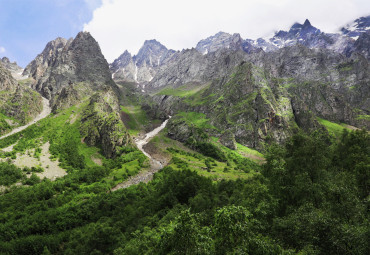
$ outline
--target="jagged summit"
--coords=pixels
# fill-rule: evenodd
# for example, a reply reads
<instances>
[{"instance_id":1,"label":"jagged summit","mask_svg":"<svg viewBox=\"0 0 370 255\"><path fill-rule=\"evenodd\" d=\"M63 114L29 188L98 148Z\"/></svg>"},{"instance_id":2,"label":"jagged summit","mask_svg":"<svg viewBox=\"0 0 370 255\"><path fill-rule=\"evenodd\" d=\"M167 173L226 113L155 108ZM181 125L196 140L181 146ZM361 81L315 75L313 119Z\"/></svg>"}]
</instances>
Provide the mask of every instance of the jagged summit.
<instances>
[{"instance_id":1,"label":"jagged summit","mask_svg":"<svg viewBox=\"0 0 370 255\"><path fill-rule=\"evenodd\" d=\"M11 62L9 58L8 57L4 57L0 59L0 63L2 63L2 64L6 69L10 71L13 77L17 79L21 78L22 76L23 69L19 66L18 66L17 62Z\"/></svg>"},{"instance_id":2,"label":"jagged summit","mask_svg":"<svg viewBox=\"0 0 370 255\"><path fill-rule=\"evenodd\" d=\"M298 43L304 45L309 48L324 48L333 50L341 53L347 55L345 56L350 56L354 50L353 45L354 42L349 37L339 34L335 34L325 33L320 30L312 25L308 18L306 19L303 24L296 22L290 27L289 31L285 31L281 30L277 32L270 38L260 38L255 41L252 41L253 45L262 48L266 52L275 51L281 48L298 44Z\"/></svg>"},{"instance_id":3,"label":"jagged summit","mask_svg":"<svg viewBox=\"0 0 370 255\"><path fill-rule=\"evenodd\" d=\"M140 49L137 55L134 56L134 60L137 66L143 66L145 61L145 65L148 66L154 67L159 66L161 62L168 52L169 51L166 47L156 40L152 39L153 40L146 40L143 45Z\"/></svg>"},{"instance_id":4,"label":"jagged summit","mask_svg":"<svg viewBox=\"0 0 370 255\"><path fill-rule=\"evenodd\" d=\"M120 67L123 67L128 65L132 59L132 55L126 50L116 59L114 61L111 65L110 63L110 69L112 73L114 73L118 71Z\"/></svg>"},{"instance_id":5,"label":"jagged summit","mask_svg":"<svg viewBox=\"0 0 370 255\"><path fill-rule=\"evenodd\" d=\"M309 20L307 19L306 19L303 25L303 27L307 27L312 25L311 24Z\"/></svg>"},{"instance_id":6,"label":"jagged summit","mask_svg":"<svg viewBox=\"0 0 370 255\"><path fill-rule=\"evenodd\" d=\"M341 33L354 39L357 40L362 33L367 33L365 32L370 31L370 14L369 16L361 17L350 23L340 29Z\"/></svg>"},{"instance_id":7,"label":"jagged summit","mask_svg":"<svg viewBox=\"0 0 370 255\"><path fill-rule=\"evenodd\" d=\"M22 74L32 77L35 80L32 86L44 96L51 99L65 87L67 87L74 83L83 82L87 82L94 89L112 82L108 64L102 53L99 45L89 32L79 32L75 38L67 40L59 37L48 43L42 53L37 56L26 68Z\"/></svg>"},{"instance_id":8,"label":"jagged summit","mask_svg":"<svg viewBox=\"0 0 370 255\"><path fill-rule=\"evenodd\" d=\"M233 50L241 50L242 48L243 40L240 35L240 34L237 33L233 34L226 33L221 31L212 36L198 42L196 48L200 53L205 54L209 53L214 52L222 48L227 48Z\"/></svg>"},{"instance_id":9,"label":"jagged summit","mask_svg":"<svg viewBox=\"0 0 370 255\"><path fill-rule=\"evenodd\" d=\"M308 35L306 34L316 34L320 33L320 30L312 26L309 20L307 18L303 24L297 23L293 24L289 31L289 32L286 33L285 31L280 31L273 37L278 37L282 38L284 37L289 38L291 39L295 37L299 39L303 38L303 37Z\"/></svg>"},{"instance_id":10,"label":"jagged summit","mask_svg":"<svg viewBox=\"0 0 370 255\"><path fill-rule=\"evenodd\" d=\"M151 81L156 73L158 68L173 56L174 56L175 52L174 50L169 50L162 44L158 41L154 39L150 40L146 40L143 45L139 50L137 55L132 56L127 50L116 59L114 61L110 66L110 69L112 73L112 77L116 80L119 80L131 82L138 82L136 83Z\"/></svg>"}]
</instances>

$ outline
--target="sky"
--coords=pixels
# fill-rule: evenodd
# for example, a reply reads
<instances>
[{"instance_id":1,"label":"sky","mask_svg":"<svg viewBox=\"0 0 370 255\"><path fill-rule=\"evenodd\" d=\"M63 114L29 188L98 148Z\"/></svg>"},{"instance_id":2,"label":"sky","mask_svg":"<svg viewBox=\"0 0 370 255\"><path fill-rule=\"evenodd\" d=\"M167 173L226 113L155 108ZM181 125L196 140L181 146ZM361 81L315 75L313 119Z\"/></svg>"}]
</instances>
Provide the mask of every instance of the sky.
<instances>
[{"instance_id":1,"label":"sky","mask_svg":"<svg viewBox=\"0 0 370 255\"><path fill-rule=\"evenodd\" d=\"M58 37L64 37L66 38L75 37L77 33L83 29L83 25L92 19L93 11L101 4L101 0L7 0L0 0L0 57L6 56L12 61L16 61L20 66L24 67L40 53L48 42Z\"/></svg>"},{"instance_id":2,"label":"sky","mask_svg":"<svg viewBox=\"0 0 370 255\"><path fill-rule=\"evenodd\" d=\"M326 32L337 32L339 28L359 17L370 15L370 0L188 0L184 1L174 0L0 0L0 57L6 56L24 67L41 52L48 42L58 37L70 38L75 36L80 30L89 31L99 43L103 53L110 63L127 49L135 55L145 40L156 39L168 48L176 50L195 47L198 41L222 31L230 33L240 33L243 38L254 39L270 35L279 30L288 30L290 26L296 22L303 23L307 17L312 25Z\"/></svg>"}]
</instances>

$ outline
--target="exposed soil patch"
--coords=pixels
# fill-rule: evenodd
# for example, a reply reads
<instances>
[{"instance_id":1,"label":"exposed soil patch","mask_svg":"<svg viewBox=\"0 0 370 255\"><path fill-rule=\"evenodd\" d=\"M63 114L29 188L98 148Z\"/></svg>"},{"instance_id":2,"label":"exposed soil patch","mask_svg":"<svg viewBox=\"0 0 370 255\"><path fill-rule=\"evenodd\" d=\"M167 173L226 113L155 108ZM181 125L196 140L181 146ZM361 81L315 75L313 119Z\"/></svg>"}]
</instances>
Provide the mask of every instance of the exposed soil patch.
<instances>
[{"instance_id":1,"label":"exposed soil patch","mask_svg":"<svg viewBox=\"0 0 370 255\"><path fill-rule=\"evenodd\" d=\"M11 145L5 148L1 149L0 150L4 152L11 152L12 151L14 147L18 142L16 143Z\"/></svg>"},{"instance_id":2,"label":"exposed soil patch","mask_svg":"<svg viewBox=\"0 0 370 255\"><path fill-rule=\"evenodd\" d=\"M43 168L44 172L40 173L36 173L41 179L45 177L51 180L55 180L56 178L61 177L67 174L67 172L59 166L59 160L52 161L50 158L51 155L49 151L50 144L47 142L40 148L42 149L40 159L35 158L31 156L29 156L34 154L34 150L30 150L23 154L17 152L17 158L12 163L21 168L28 167L34 167L39 166Z\"/></svg>"},{"instance_id":3,"label":"exposed soil patch","mask_svg":"<svg viewBox=\"0 0 370 255\"><path fill-rule=\"evenodd\" d=\"M143 147L143 148L147 153L151 155L152 158L158 161L163 165L167 165L171 159L171 155L168 153L163 152L162 150L157 147L152 143L149 143L144 146Z\"/></svg>"},{"instance_id":4,"label":"exposed soil patch","mask_svg":"<svg viewBox=\"0 0 370 255\"><path fill-rule=\"evenodd\" d=\"M73 114L72 115L70 118L70 122L69 120L70 124L72 124L76 121L79 116L79 114L75 114L77 113Z\"/></svg>"},{"instance_id":5,"label":"exposed soil patch","mask_svg":"<svg viewBox=\"0 0 370 255\"><path fill-rule=\"evenodd\" d=\"M95 164L96 164L100 166L104 165L103 164L101 159L93 155L92 154L91 159Z\"/></svg>"},{"instance_id":6,"label":"exposed soil patch","mask_svg":"<svg viewBox=\"0 0 370 255\"><path fill-rule=\"evenodd\" d=\"M252 160L260 165L261 165L267 161L262 157L255 155L243 152L241 152L239 153L243 155L243 156Z\"/></svg>"}]
</instances>

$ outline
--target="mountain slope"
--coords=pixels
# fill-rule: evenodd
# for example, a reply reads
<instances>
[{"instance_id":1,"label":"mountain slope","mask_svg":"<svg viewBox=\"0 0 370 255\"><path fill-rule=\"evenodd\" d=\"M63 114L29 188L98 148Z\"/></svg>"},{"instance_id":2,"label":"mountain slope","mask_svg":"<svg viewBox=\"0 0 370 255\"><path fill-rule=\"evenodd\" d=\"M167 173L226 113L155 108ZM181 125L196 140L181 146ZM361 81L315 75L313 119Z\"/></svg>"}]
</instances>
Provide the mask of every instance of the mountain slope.
<instances>
[{"instance_id":1,"label":"mountain slope","mask_svg":"<svg viewBox=\"0 0 370 255\"><path fill-rule=\"evenodd\" d=\"M369 128L369 96L370 68L368 60L360 55L353 55L350 59L331 50L321 49L309 49L303 45L289 46L277 51L266 53L249 54L241 52L234 53L227 51L204 55L191 50L182 54L178 61L163 67L156 77L146 86L154 91L152 99L156 102L157 106L144 106L153 114L164 112L169 115L181 114L185 112L192 112L204 114L203 119L211 125L204 130L212 136L221 137L227 130L229 139L234 139L241 144L255 148L262 149L265 144L273 141L281 143L298 127L305 130L320 128L317 117L341 123L345 123L359 127ZM171 137L185 141L191 136L193 129L184 126L181 121L182 117L170 119L171 131ZM229 66L225 65L228 59ZM174 121L177 125L171 125Z\"/></svg>"},{"instance_id":2,"label":"mountain slope","mask_svg":"<svg viewBox=\"0 0 370 255\"><path fill-rule=\"evenodd\" d=\"M64 110L77 105L87 104L82 113L79 115L81 123L79 130L82 141L88 145L100 148L102 153L105 157L112 158L116 156L116 152L120 146L130 146L132 142L119 116L119 103L122 98L118 87L112 79L108 64L101 52L99 45L93 37L87 32L81 32L77 34L76 38L67 40L62 38L58 38L48 43L42 53L37 56L25 69L24 74L28 74L33 80L32 87L46 97L50 98L52 113L59 113Z\"/></svg>"},{"instance_id":3,"label":"mountain slope","mask_svg":"<svg viewBox=\"0 0 370 255\"><path fill-rule=\"evenodd\" d=\"M20 84L15 80L10 72L0 63L0 124L0 134L4 134L6 132L19 125L28 123L42 111L42 99L40 95L36 92L25 86Z\"/></svg>"}]
</instances>

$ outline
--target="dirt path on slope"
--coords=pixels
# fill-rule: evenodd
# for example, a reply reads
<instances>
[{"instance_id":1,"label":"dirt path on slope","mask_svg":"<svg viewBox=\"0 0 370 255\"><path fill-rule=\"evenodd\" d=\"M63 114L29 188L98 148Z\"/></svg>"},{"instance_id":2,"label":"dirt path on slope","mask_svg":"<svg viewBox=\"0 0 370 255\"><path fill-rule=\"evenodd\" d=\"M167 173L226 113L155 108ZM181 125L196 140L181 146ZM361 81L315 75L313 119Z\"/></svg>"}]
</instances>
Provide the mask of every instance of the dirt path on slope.
<instances>
[{"instance_id":1,"label":"dirt path on slope","mask_svg":"<svg viewBox=\"0 0 370 255\"><path fill-rule=\"evenodd\" d=\"M46 117L51 113L51 109L49 105L49 100L43 97L42 96L43 109L42 111L34 120L23 126L18 127L14 129L9 133L0 137L0 140L5 138L9 136L22 131L31 125Z\"/></svg>"}]
</instances>

